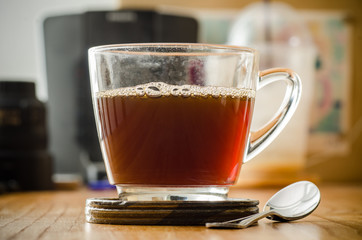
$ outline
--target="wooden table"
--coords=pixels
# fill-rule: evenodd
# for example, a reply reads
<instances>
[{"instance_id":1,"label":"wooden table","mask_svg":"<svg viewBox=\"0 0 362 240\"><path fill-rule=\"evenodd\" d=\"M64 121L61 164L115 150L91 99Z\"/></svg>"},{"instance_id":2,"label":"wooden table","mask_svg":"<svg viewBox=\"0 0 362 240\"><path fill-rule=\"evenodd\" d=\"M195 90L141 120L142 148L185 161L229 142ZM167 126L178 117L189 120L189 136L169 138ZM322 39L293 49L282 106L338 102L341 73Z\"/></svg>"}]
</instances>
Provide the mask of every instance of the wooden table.
<instances>
[{"instance_id":1,"label":"wooden table","mask_svg":"<svg viewBox=\"0 0 362 240\"><path fill-rule=\"evenodd\" d=\"M267 219L260 220L258 225L245 229L230 230L220 229L208 229L202 226L137 226L115 225L92 224L85 222L84 207L86 198L93 197L112 197L116 195L115 191L90 191L85 189L72 191L35 192L0 195L0 239L98 239L104 239L108 240L115 239L179 239L196 240L208 239L215 240L230 239L234 240L245 239L304 239L362 239L362 184L358 185L320 185L322 200L317 210L311 215L301 220L288 223L280 223L271 221ZM261 211L265 203L278 189L231 189L230 197L246 197L260 200Z\"/></svg>"}]
</instances>

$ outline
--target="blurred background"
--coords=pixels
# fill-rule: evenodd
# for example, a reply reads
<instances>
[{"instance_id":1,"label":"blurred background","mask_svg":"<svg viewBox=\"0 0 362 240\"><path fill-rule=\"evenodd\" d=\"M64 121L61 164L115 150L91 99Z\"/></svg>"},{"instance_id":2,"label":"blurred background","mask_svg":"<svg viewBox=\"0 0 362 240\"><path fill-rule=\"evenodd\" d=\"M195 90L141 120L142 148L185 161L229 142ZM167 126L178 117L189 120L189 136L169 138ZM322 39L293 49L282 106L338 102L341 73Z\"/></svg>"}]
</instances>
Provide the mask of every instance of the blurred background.
<instances>
[{"instance_id":1,"label":"blurred background","mask_svg":"<svg viewBox=\"0 0 362 240\"><path fill-rule=\"evenodd\" d=\"M76 188L84 182L94 189L108 187L104 181L106 177L97 139L89 90L87 59L87 48L104 44L139 42L193 42L227 44L253 47L261 52L261 69L273 67L290 67L301 75L303 86L303 98L295 116L282 134L271 146L242 169L238 186L249 187L273 185L284 185L297 180L307 179L317 182L362 182L362 67L362 60L359 55L362 51L362 2L358 0L282 0L276 1L226 0L222 1L210 0L156 0L152 1L142 0L50 0L0 0L0 192L23 190L62 188ZM258 92L253 130L267 122L280 104L283 88L274 85Z\"/></svg>"}]
</instances>

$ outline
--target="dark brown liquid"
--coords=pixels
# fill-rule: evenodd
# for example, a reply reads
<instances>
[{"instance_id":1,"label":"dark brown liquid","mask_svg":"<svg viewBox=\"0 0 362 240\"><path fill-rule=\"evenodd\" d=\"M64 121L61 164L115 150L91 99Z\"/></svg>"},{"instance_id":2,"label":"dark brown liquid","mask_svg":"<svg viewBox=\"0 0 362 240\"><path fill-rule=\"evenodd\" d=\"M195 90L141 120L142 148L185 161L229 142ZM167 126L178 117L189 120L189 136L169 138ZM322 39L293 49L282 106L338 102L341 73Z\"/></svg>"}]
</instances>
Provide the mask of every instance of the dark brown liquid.
<instances>
[{"instance_id":1,"label":"dark brown liquid","mask_svg":"<svg viewBox=\"0 0 362 240\"><path fill-rule=\"evenodd\" d=\"M108 96L104 95L97 98L98 109L100 121L101 139L109 179L112 184L131 184L164 186L165 185L193 186L198 185L229 185L235 182L238 174L248 137L254 100L246 97L234 98L227 96L216 98L211 96L203 97L162 96L157 98L130 96Z\"/></svg>"}]
</instances>

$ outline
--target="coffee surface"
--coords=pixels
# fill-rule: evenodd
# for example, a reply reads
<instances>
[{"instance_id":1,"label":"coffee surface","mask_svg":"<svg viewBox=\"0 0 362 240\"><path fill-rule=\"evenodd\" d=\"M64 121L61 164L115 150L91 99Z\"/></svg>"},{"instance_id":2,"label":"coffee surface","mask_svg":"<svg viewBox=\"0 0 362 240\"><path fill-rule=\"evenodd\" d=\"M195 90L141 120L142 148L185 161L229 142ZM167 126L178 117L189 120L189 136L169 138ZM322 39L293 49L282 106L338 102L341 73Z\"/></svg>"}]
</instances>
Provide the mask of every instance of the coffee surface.
<instances>
[{"instance_id":1,"label":"coffee surface","mask_svg":"<svg viewBox=\"0 0 362 240\"><path fill-rule=\"evenodd\" d=\"M192 186L231 185L236 181L248 139L255 94L254 90L219 87L207 87L186 85L182 86L174 86L163 83L151 83L143 85L98 92L96 98L97 111L99 122L99 132L109 179L112 184L127 184L162 186Z\"/></svg>"}]
</instances>

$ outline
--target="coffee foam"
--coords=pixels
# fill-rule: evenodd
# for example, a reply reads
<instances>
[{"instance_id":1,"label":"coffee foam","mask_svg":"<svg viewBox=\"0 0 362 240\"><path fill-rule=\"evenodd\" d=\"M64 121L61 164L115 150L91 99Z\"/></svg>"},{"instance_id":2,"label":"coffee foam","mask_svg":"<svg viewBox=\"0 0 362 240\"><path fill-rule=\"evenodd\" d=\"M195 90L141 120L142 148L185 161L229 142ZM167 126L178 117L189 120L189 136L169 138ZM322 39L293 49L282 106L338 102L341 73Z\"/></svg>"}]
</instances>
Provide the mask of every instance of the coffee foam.
<instances>
[{"instance_id":1,"label":"coffee foam","mask_svg":"<svg viewBox=\"0 0 362 240\"><path fill-rule=\"evenodd\" d=\"M221 97L244 98L255 98L255 91L251 89L245 89L233 88L210 86L186 85L177 86L175 85L171 85L161 82L153 82L145 84L139 85L133 87L129 87L114 89L99 92L95 95L100 98L101 97L108 97L108 98L120 96L123 97L141 97L148 96L146 97L156 98L164 96L171 96L194 97L207 97L211 96L217 98Z\"/></svg>"}]
</instances>

